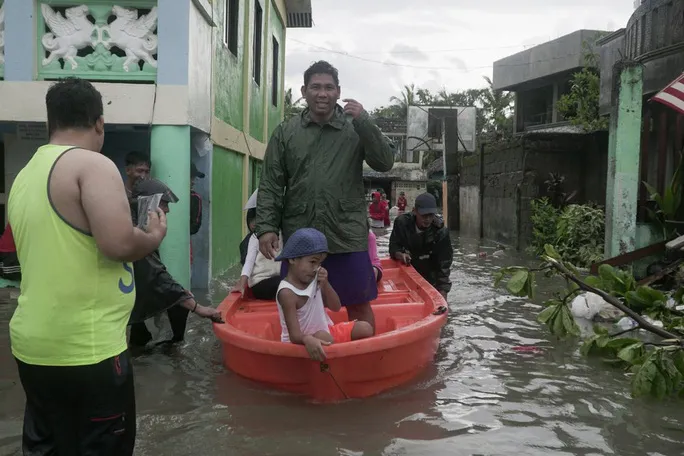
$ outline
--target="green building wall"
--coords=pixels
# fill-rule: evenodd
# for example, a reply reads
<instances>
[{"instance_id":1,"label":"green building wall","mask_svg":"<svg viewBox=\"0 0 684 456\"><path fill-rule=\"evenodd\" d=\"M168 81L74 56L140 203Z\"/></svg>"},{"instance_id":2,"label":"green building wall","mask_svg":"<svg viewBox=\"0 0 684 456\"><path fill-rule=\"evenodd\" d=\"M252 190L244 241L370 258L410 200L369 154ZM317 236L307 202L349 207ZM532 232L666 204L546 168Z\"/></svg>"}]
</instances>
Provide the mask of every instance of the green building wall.
<instances>
[{"instance_id":1,"label":"green building wall","mask_svg":"<svg viewBox=\"0 0 684 456\"><path fill-rule=\"evenodd\" d=\"M272 0L239 0L238 39L238 55L234 56L225 44L225 10L226 0L213 0L216 23L215 33L214 93L215 99L214 114L216 118L241 131L263 144L267 143L271 133L282 120L285 43L286 31L283 20ZM258 186L263 161L256 158L245 159L245 150L230 150L215 144L212 155L212 236L211 247L212 257L211 276L216 277L230 270L239 262L239 246L244 234L244 218L243 203ZM253 71L255 24L255 2L259 2L263 12L260 84L255 83ZM273 72L274 38L279 46L277 88L277 103L273 103ZM255 150L248 150L251 155ZM256 155L261 156L260 150Z\"/></svg>"},{"instance_id":2,"label":"green building wall","mask_svg":"<svg viewBox=\"0 0 684 456\"><path fill-rule=\"evenodd\" d=\"M246 21L245 8L253 2L246 0L239 0L239 11L243 12L238 15L238 36L237 56L232 54L225 43L225 14L226 0L213 0L214 10L214 16L217 20L217 25L214 29L215 54L214 61L214 89L215 103L214 116L239 130L243 130L244 125L243 114L243 68L246 49L250 53L252 49L245 46L245 25Z\"/></svg>"},{"instance_id":3,"label":"green building wall","mask_svg":"<svg viewBox=\"0 0 684 456\"><path fill-rule=\"evenodd\" d=\"M269 91L267 95L268 113L268 124L267 133L269 138L273 131L282 120L283 104L283 82L285 62L285 32L282 21L277 12L277 8L271 2L270 30L268 42L270 50L268 64L268 73ZM273 105L271 94L272 87L273 55L273 47L272 43L274 38L279 43L279 73L277 81L277 104Z\"/></svg>"},{"instance_id":4,"label":"green building wall","mask_svg":"<svg viewBox=\"0 0 684 456\"><path fill-rule=\"evenodd\" d=\"M239 245L242 239L242 226L244 222L242 203L243 155L233 151L225 149L215 145L213 150L212 177L212 269L211 273L213 277L219 276L239 262Z\"/></svg>"}]
</instances>

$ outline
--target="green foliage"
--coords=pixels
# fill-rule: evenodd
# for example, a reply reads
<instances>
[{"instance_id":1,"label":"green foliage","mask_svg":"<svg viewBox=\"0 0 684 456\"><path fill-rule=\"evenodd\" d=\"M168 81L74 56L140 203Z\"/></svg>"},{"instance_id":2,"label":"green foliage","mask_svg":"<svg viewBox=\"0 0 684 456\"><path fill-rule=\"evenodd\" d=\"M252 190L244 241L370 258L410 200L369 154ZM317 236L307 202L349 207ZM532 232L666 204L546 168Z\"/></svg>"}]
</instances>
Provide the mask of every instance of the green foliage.
<instances>
[{"instance_id":1,"label":"green foliage","mask_svg":"<svg viewBox=\"0 0 684 456\"><path fill-rule=\"evenodd\" d=\"M589 205L569 205L561 210L555 207L548 198L542 198L531 202L532 237L530 251L537 255L542 254L546 244L554 245L562 257L567 261L577 266L586 267L603 259L605 220L605 216L602 209Z\"/></svg>"},{"instance_id":2,"label":"green foliage","mask_svg":"<svg viewBox=\"0 0 684 456\"><path fill-rule=\"evenodd\" d=\"M601 264L598 269L598 276L587 276L584 281L588 285L600 289L616 297L624 297L630 292L636 290L636 282L633 276L629 273L607 264Z\"/></svg>"},{"instance_id":3,"label":"green foliage","mask_svg":"<svg viewBox=\"0 0 684 456\"><path fill-rule=\"evenodd\" d=\"M542 255L546 244L555 244L557 238L556 234L558 221L560 210L553 206L548 198L542 198L531 201L532 242L531 240L530 252L536 255Z\"/></svg>"},{"instance_id":4,"label":"green foliage","mask_svg":"<svg viewBox=\"0 0 684 456\"><path fill-rule=\"evenodd\" d=\"M547 302L547 306L538 316L538 321L551 329L553 334L560 338L568 336L580 336L580 331L571 313L569 308L564 301L556 300L551 300Z\"/></svg>"},{"instance_id":5,"label":"green foliage","mask_svg":"<svg viewBox=\"0 0 684 456\"><path fill-rule=\"evenodd\" d=\"M605 216L603 210L589 205L569 205L563 211L558 220L556 236L557 240L555 246L563 258L570 263L583 266L588 266L603 259L605 223Z\"/></svg>"},{"instance_id":6,"label":"green foliage","mask_svg":"<svg viewBox=\"0 0 684 456\"><path fill-rule=\"evenodd\" d=\"M543 272L548 277L559 275L567 280L569 287L563 297L559 294L545 302L545 308L538 314L538 320L548 328L553 335L564 338L580 336L580 331L567 304L581 289L594 292L603 291L634 311L661 319L667 328L684 328L682 315L666 307L667 297L663 292L647 286L638 286L632 275L608 265L600 265L597 276L589 276L582 282L572 264L563 261L561 254L552 245L546 244L541 255L543 262L540 267L532 270L517 266L503 268L495 273L495 286L499 286L505 279L507 290L516 296L534 298L535 272ZM622 336L633 329L611 335L605 327L594 326L594 335L583 341L580 351L584 356L598 357L609 365L627 370L631 375L631 389L633 397L648 396L662 399L674 396L684 396L684 339L675 336L653 343ZM684 297L684 288L673 295L679 303Z\"/></svg>"},{"instance_id":7,"label":"green foliage","mask_svg":"<svg viewBox=\"0 0 684 456\"><path fill-rule=\"evenodd\" d=\"M676 220L682 205L682 192L684 185L684 170L682 170L684 163L680 155L680 163L673 175L669 184L662 195L653 187L646 182L643 183L649 194L649 199L657 204L657 210L647 208L651 219L662 231L665 239L669 239L677 235L677 231L673 229L668 225L668 221Z\"/></svg>"},{"instance_id":8,"label":"green foliage","mask_svg":"<svg viewBox=\"0 0 684 456\"><path fill-rule=\"evenodd\" d=\"M599 115L600 75L598 67L598 56L589 43L585 42L583 45L585 66L581 71L574 73L571 79L571 88L569 93L563 95L558 101L557 107L560 114L574 125L580 126L586 131L590 132L608 129L608 118Z\"/></svg>"},{"instance_id":9,"label":"green foliage","mask_svg":"<svg viewBox=\"0 0 684 456\"><path fill-rule=\"evenodd\" d=\"M558 101L558 111L565 119L570 120L572 124L582 127L586 131L591 132L600 130L604 130L608 128L608 118L600 116L599 111L600 75L596 69L586 67L573 75L571 81L571 88L569 93L563 95Z\"/></svg>"}]
</instances>

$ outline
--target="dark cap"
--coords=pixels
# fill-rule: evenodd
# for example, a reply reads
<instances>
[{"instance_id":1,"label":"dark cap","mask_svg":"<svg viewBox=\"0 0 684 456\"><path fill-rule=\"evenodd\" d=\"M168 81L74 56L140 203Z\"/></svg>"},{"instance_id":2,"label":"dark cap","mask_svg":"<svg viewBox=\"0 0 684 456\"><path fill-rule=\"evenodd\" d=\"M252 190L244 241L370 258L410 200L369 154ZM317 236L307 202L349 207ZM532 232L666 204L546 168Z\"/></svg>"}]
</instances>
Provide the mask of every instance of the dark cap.
<instances>
[{"instance_id":1,"label":"dark cap","mask_svg":"<svg viewBox=\"0 0 684 456\"><path fill-rule=\"evenodd\" d=\"M205 174L199 171L197 167L194 163L191 163L191 175L194 179L194 177L204 178L205 176Z\"/></svg>"},{"instance_id":2,"label":"dark cap","mask_svg":"<svg viewBox=\"0 0 684 456\"><path fill-rule=\"evenodd\" d=\"M435 198L432 194L428 193L424 193L415 198L415 208L419 215L435 214L438 212L437 203Z\"/></svg>"},{"instance_id":3,"label":"dark cap","mask_svg":"<svg viewBox=\"0 0 684 456\"><path fill-rule=\"evenodd\" d=\"M136 198L139 196L150 196L161 193L162 195L162 200L170 203L174 203L178 202L178 198L166 184L157 179L145 179L137 182L132 192L131 197Z\"/></svg>"}]
</instances>

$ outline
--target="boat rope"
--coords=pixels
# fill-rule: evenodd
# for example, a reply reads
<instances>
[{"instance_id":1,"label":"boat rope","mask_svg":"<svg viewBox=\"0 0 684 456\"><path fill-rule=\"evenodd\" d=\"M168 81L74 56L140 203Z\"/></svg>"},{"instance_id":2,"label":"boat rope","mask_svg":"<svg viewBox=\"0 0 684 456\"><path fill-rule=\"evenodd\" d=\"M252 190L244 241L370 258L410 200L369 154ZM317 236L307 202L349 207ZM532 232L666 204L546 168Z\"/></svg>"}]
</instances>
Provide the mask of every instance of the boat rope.
<instances>
[{"instance_id":1,"label":"boat rope","mask_svg":"<svg viewBox=\"0 0 684 456\"><path fill-rule=\"evenodd\" d=\"M323 373L327 372L329 374L336 385L345 398L346 399L350 399L343 389L337 381L335 377L331 371L329 366L327 363L321 362L320 365L321 372Z\"/></svg>"}]
</instances>

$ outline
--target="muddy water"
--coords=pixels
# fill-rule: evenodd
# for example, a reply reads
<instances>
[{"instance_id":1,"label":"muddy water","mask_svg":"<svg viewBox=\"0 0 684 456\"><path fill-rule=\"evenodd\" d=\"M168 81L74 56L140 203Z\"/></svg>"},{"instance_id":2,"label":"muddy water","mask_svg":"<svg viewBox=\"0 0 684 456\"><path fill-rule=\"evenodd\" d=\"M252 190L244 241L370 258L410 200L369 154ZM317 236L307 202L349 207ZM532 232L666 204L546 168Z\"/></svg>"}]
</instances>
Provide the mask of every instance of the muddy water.
<instances>
[{"instance_id":1,"label":"muddy water","mask_svg":"<svg viewBox=\"0 0 684 456\"><path fill-rule=\"evenodd\" d=\"M435 364L409 385L374 398L321 406L291 395L272 392L224 370L220 363L220 349L208 325L192 318L185 346L159 349L138 356L135 360L138 407L138 455L436 455L446 454L459 455L680 455L684 438L684 403L661 404L630 399L626 376L580 357L575 344L558 344L534 321L534 304L504 296L491 285L491 269L525 261L511 252L493 256L493 244L454 238L455 260L452 271L453 289L449 297L450 313ZM8 347L7 325L15 303L0 301L0 455L19 454L23 395ZM519 352L514 347L531 344L541 349L539 353ZM381 252L387 250L387 239L380 236ZM490 253L485 259L471 256L481 251ZM222 295L220 287L213 296Z\"/></svg>"}]
</instances>

